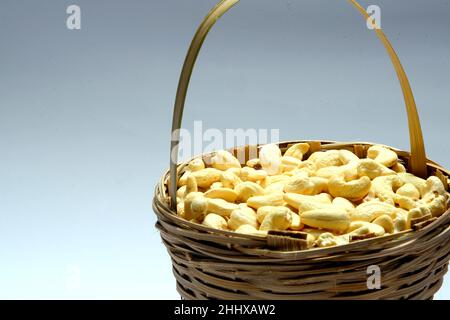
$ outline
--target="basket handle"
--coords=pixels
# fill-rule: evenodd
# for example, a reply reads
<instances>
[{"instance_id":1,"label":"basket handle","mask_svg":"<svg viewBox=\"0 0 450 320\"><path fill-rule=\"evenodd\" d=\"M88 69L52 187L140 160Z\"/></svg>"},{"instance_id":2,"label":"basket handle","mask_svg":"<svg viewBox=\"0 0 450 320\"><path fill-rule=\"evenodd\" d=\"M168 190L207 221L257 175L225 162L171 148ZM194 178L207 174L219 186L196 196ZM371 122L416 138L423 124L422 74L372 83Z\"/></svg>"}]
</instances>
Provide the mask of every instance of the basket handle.
<instances>
[{"instance_id":1,"label":"basket handle","mask_svg":"<svg viewBox=\"0 0 450 320\"><path fill-rule=\"evenodd\" d=\"M178 158L178 149L180 137L180 130L185 101L188 88L193 69L200 50L207 35L210 30L220 17L234 6L240 0L221 0L209 13L204 19L197 30L187 53L179 80L173 114L170 167L169 196L170 195L172 208L176 207L177 168ZM412 91L408 79L397 55L384 33L378 28L374 28L374 31L385 47L394 67L402 89L407 113L409 130L411 155L409 163L409 170L418 177L426 177L427 171L425 150L420 123ZM354 0L348 0L363 16L366 19L371 19L367 12Z\"/></svg>"}]
</instances>

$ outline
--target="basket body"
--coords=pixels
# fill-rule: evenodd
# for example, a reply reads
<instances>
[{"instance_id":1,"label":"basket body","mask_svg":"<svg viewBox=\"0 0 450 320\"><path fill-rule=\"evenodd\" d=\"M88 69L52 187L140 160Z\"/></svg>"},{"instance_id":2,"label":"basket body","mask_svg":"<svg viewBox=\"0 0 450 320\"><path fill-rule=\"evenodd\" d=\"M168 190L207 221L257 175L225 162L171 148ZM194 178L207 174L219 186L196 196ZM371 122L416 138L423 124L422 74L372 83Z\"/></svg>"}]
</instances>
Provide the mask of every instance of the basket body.
<instances>
[{"instance_id":1,"label":"basket body","mask_svg":"<svg viewBox=\"0 0 450 320\"><path fill-rule=\"evenodd\" d=\"M342 246L287 252L268 249L265 241L258 237L211 229L183 220L171 209L167 190L168 172L156 189L153 205L158 220L156 225L171 257L178 291L184 299L385 299L431 299L441 286L450 258L450 209L435 221L422 229L392 236L387 236L359 241ZM321 149L348 149L361 157L371 144L320 142ZM369 290L368 283L371 274L369 266L378 266L381 272L381 288ZM438 170L448 177L450 173L429 160L427 169L430 176ZM409 153L393 149L403 161L409 162ZM280 147L283 151L289 144L302 141L280 142Z\"/></svg>"}]
</instances>

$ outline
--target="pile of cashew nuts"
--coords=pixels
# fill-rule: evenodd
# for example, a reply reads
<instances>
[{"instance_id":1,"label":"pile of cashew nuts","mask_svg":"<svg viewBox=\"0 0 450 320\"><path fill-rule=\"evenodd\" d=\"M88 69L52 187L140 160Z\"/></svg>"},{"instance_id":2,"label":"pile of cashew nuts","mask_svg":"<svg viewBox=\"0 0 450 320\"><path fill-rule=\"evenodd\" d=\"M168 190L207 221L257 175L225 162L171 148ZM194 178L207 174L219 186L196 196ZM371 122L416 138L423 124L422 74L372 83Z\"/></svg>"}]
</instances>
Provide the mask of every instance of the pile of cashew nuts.
<instances>
[{"instance_id":1,"label":"pile of cashew nuts","mask_svg":"<svg viewBox=\"0 0 450 320\"><path fill-rule=\"evenodd\" d=\"M449 196L443 182L434 175L425 180L407 172L395 152L381 145L371 146L367 151L367 158L361 159L349 150L331 150L314 152L304 161L304 155L311 149L308 143L297 143L289 147L283 155L277 144L269 144L261 147L258 158L249 160L244 167L230 152L222 150L214 153L206 165L201 158L194 159L186 167L178 182L177 199L177 215L189 221L199 223L211 228L264 237L271 230L307 232L308 247L325 247L346 244L352 241L391 234L411 229L413 221L425 221L441 215L447 210Z\"/></svg>"}]
</instances>

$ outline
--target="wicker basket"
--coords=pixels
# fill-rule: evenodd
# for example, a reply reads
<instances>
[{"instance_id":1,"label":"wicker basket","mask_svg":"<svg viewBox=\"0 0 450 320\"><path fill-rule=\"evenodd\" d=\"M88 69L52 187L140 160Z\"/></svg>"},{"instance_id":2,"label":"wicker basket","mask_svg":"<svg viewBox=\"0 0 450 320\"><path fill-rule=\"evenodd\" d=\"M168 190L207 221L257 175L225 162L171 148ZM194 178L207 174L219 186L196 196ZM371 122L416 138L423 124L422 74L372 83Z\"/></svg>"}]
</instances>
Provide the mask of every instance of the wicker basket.
<instances>
[{"instance_id":1,"label":"wicker basket","mask_svg":"<svg viewBox=\"0 0 450 320\"><path fill-rule=\"evenodd\" d=\"M178 152L179 132L186 94L195 61L208 32L220 16L240 0L223 0L211 11L200 26L189 49L180 78L175 104L172 128L174 135L171 145L172 154L170 170L166 172L156 188L153 205L158 221L156 225L171 257L178 291L184 299L426 299L432 299L442 283L450 257L450 209L437 219L423 222L411 230L392 235L358 241L336 247L288 251L285 245L297 240L273 235L261 237L211 229L185 220L176 215L176 188L177 180L187 162L178 166L176 156ZM410 133L411 153L391 148L408 167L409 171L420 177L435 175L441 178L447 188L450 172L426 158L419 120L409 82L395 52L381 30L373 29L385 46L396 70L404 95ZM311 144L310 152L333 149L347 149L361 157L365 156L370 143L340 143L329 141L303 141ZM381 270L381 289L369 290L367 284L367 267L377 265ZM365 18L369 18L366 11L353 0L349 0ZM291 141L278 144L283 152L290 144L302 141ZM235 147L235 153L241 150Z\"/></svg>"}]
</instances>

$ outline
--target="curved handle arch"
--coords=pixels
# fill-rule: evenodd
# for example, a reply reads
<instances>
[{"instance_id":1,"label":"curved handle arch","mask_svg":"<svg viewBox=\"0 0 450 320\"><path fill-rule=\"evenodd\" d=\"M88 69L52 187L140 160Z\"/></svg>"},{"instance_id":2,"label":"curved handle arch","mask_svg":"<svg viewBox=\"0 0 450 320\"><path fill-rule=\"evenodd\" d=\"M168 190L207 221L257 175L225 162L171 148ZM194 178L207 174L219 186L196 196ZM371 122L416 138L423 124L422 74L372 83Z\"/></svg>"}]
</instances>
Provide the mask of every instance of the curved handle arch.
<instances>
[{"instance_id":1,"label":"curved handle arch","mask_svg":"<svg viewBox=\"0 0 450 320\"><path fill-rule=\"evenodd\" d=\"M184 107L188 88L194 66L205 39L211 29L220 17L241 0L221 0L208 14L204 19L198 28L193 38L184 62L178 85L174 107L172 123L172 134L170 154L169 194L172 208L176 208L177 173L178 159L178 151L180 136L180 131ZM409 171L420 177L426 177L427 171L425 150L422 132L414 98L408 79L399 59L392 46L383 32L380 28L374 28L375 33L383 44L390 58L395 70L402 89L408 120L411 156L409 163ZM348 0L361 14L366 19L372 19L364 9L354 0Z\"/></svg>"}]
</instances>

